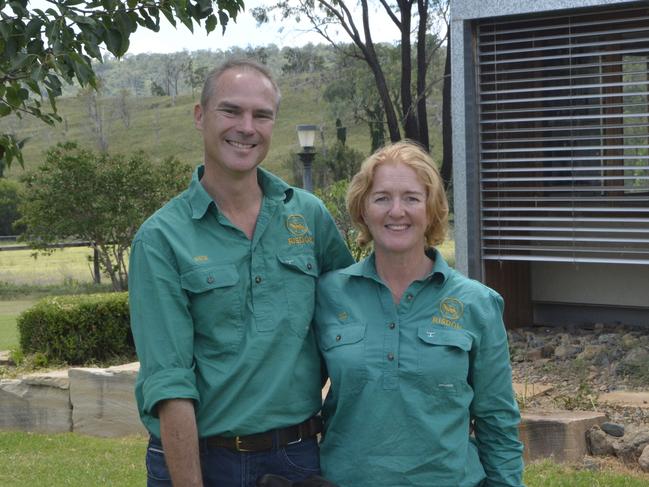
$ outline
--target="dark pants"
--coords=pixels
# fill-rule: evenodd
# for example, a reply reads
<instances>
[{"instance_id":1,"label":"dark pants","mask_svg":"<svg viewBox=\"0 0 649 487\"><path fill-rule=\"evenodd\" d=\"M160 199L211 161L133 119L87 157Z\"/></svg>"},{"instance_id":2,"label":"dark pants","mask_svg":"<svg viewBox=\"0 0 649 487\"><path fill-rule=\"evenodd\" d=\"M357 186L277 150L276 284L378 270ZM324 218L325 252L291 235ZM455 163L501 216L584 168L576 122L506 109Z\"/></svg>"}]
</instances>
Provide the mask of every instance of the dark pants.
<instances>
[{"instance_id":1,"label":"dark pants","mask_svg":"<svg viewBox=\"0 0 649 487\"><path fill-rule=\"evenodd\" d=\"M255 487L256 479L266 474L279 475L293 481L304 480L314 475L320 475L319 460L319 449L316 438L312 438L280 448L273 447L270 451L256 452L236 452L225 448L213 447L208 447L204 439L199 441L203 481L205 487ZM172 485L165 461L164 454L160 440L151 435L148 446L146 458L147 474L147 487L171 487Z\"/></svg>"}]
</instances>

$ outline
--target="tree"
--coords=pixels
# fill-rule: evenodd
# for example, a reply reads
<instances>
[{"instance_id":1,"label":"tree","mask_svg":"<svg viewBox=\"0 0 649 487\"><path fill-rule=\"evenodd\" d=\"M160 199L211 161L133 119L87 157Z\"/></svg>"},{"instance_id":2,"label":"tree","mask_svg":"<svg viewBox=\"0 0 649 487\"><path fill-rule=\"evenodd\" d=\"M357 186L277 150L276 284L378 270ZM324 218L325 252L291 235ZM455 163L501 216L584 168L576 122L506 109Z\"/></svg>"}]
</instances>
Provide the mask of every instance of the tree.
<instances>
[{"instance_id":1,"label":"tree","mask_svg":"<svg viewBox=\"0 0 649 487\"><path fill-rule=\"evenodd\" d=\"M129 0L122 2L111 0L48 0L49 9L32 8L27 0L0 0L0 118L11 114L35 116L46 123L53 124L61 120L56 111L56 100L62 93L62 81L69 83L77 82L82 86L96 86L96 76L91 60L103 61L100 48L104 48L118 58L128 51L130 35L139 28L159 31L161 14L175 27L177 20L193 32L195 21L199 26L203 22L208 34L220 23L224 31L230 18L235 19L243 7L243 0ZM6 133L0 135L0 158L8 167L14 159L23 164L21 149L25 141Z\"/></svg>"},{"instance_id":2,"label":"tree","mask_svg":"<svg viewBox=\"0 0 649 487\"><path fill-rule=\"evenodd\" d=\"M369 0L360 0L361 18L359 23L353 14L355 3L348 0L284 0L272 6L253 9L252 13L259 22L268 22L270 11L280 11L283 17L307 18L316 32L334 46L338 46L330 32L332 28L340 27L349 37L356 48L354 54L365 61L373 74L378 95L382 103L390 138L394 142L401 140L401 126L406 137L420 142L425 148L429 149L426 99L430 84L427 78L429 66L433 57L443 45L447 34L429 36L431 26L439 19L443 19L448 30L446 19L449 0L398 0L393 4L385 0L379 0L381 6L400 31L400 99L401 117L398 116L398 108L390 92L384 66L381 62L372 35L372 13ZM413 67L412 33L415 32L415 62ZM413 83L413 71L416 78Z\"/></svg>"},{"instance_id":3,"label":"tree","mask_svg":"<svg viewBox=\"0 0 649 487\"><path fill-rule=\"evenodd\" d=\"M20 214L18 207L21 200L21 185L16 181L0 178L0 235L4 236L9 235L14 235L23 230L14 223L20 218Z\"/></svg>"},{"instance_id":4,"label":"tree","mask_svg":"<svg viewBox=\"0 0 649 487\"><path fill-rule=\"evenodd\" d=\"M19 208L23 217L18 221L26 227L23 237L33 247L41 252L52 252L46 245L72 238L92 242L98 252L101 269L110 277L114 290L125 290L127 286L127 254L135 233L144 220L166 201L185 187L191 173L191 167L171 158L155 166L144 153L139 152L129 156L110 154L99 154L80 148L75 143L66 143L55 146L47 152L45 163L25 176L25 196Z\"/></svg>"}]
</instances>

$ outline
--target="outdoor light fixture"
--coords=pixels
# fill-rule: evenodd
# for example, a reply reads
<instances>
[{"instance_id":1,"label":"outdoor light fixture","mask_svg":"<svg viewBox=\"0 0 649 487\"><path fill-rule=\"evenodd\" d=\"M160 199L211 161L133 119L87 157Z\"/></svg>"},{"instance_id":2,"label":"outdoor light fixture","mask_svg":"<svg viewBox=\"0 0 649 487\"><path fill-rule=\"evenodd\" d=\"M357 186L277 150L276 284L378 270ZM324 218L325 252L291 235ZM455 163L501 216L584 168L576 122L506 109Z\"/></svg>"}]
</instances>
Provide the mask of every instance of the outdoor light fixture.
<instances>
[{"instance_id":1,"label":"outdoor light fixture","mask_svg":"<svg viewBox=\"0 0 649 487\"><path fill-rule=\"evenodd\" d=\"M303 188L311 192L313 191L312 176L311 168L315 153L315 141L316 135L319 130L318 125L297 125L296 127L298 138L302 151L298 154L302 163L304 168L303 175Z\"/></svg>"}]
</instances>

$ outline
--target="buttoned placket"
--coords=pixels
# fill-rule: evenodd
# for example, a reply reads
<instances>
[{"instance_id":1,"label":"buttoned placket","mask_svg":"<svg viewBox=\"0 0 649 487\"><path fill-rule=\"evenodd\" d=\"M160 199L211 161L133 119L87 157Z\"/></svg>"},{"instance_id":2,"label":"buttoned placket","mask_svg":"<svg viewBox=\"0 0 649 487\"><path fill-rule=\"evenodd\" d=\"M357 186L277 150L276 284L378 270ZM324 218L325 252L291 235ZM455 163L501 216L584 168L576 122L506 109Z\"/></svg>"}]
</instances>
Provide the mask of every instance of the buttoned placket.
<instances>
[{"instance_id":1,"label":"buttoned placket","mask_svg":"<svg viewBox=\"0 0 649 487\"><path fill-rule=\"evenodd\" d=\"M273 284L266 278L268 273L269 265L268 260L276 258L276 255L267 255L268 253L264 251L263 246L260 242L270 223L274 214L278 208L278 202L270 198L264 197L250 246L250 273L249 277L250 281L251 302L257 326L257 330L261 331L273 329L274 304L270 299L270 294L266 288Z\"/></svg>"}]
</instances>

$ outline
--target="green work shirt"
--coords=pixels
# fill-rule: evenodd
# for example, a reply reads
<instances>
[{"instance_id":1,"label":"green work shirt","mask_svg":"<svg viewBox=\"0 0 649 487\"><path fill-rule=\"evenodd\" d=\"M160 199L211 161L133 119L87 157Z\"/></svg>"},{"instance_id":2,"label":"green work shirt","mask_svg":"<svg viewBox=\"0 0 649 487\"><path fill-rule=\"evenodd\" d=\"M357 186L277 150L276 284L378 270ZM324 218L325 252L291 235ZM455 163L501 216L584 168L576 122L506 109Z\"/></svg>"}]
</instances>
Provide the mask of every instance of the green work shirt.
<instances>
[{"instance_id":1,"label":"green work shirt","mask_svg":"<svg viewBox=\"0 0 649 487\"><path fill-rule=\"evenodd\" d=\"M316 280L321 273L349 265L353 261L331 217L320 200L305 191L291 187L266 171L258 168L258 180L264 194L252 241L219 211L199 181L203 173L202 165L195 172L190 187L159 210L144 223L136 235L131 249L129 280L131 324L140 366L135 392L141 420L151 433L160 436L156 405L161 400L179 398L194 399L199 436L222 435L228 436L245 435L299 423L316 413L321 407L321 379L320 360L311 324L314 307Z\"/></svg>"},{"instance_id":2,"label":"green work shirt","mask_svg":"<svg viewBox=\"0 0 649 487\"><path fill-rule=\"evenodd\" d=\"M315 320L318 343L327 365L331 386L323 408L325 430L321 448L321 466L324 476L344 487L387 487L424 486L429 487L522 486L522 445L518 439L519 413L513 392L506 333L502 318L503 300L496 292L448 267L440 253L431 249L426 254L435 261L432 273L410 285L396 306L389 291L376 272L374 255L345 269L323 275L318 283ZM475 437L469 437L472 421Z\"/></svg>"}]
</instances>

